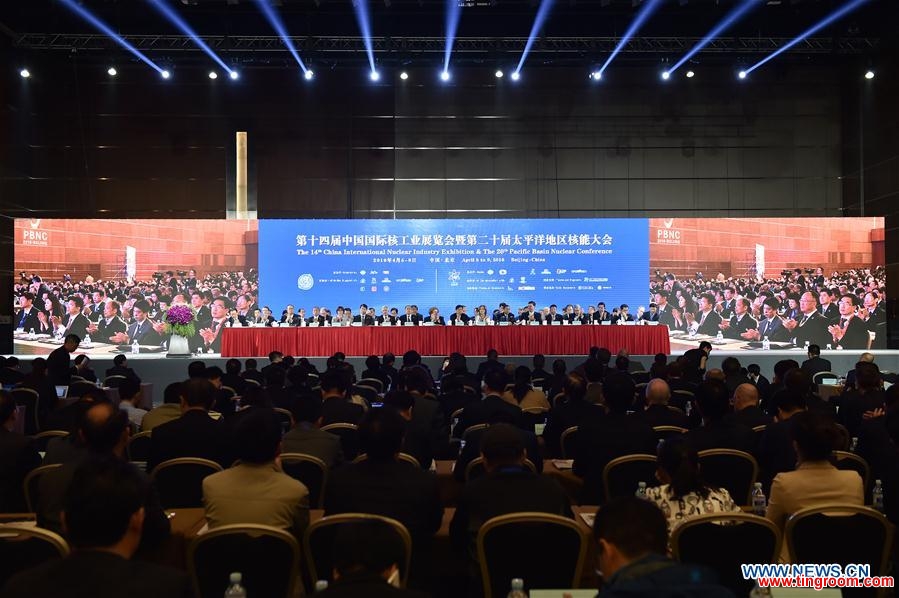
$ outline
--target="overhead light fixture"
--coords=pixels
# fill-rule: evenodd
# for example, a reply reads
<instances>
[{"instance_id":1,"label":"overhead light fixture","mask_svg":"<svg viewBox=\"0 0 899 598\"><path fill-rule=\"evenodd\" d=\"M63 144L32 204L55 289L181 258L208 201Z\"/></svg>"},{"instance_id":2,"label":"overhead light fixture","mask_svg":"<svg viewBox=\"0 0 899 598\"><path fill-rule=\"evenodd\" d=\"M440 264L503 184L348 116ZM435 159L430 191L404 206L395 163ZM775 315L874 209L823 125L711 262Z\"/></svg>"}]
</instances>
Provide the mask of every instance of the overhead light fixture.
<instances>
[{"instance_id":1,"label":"overhead light fixture","mask_svg":"<svg viewBox=\"0 0 899 598\"><path fill-rule=\"evenodd\" d=\"M168 79L171 77L171 73L167 70L163 70L160 72L160 76L164 79Z\"/></svg>"},{"instance_id":2,"label":"overhead light fixture","mask_svg":"<svg viewBox=\"0 0 899 598\"><path fill-rule=\"evenodd\" d=\"M689 69L686 73L686 77L689 78L693 78L695 75L694 71L690 70Z\"/></svg>"},{"instance_id":3,"label":"overhead light fixture","mask_svg":"<svg viewBox=\"0 0 899 598\"><path fill-rule=\"evenodd\" d=\"M410 77L409 76L407 72L403 71L400 74L400 79L405 81L406 80Z\"/></svg>"},{"instance_id":4,"label":"overhead light fixture","mask_svg":"<svg viewBox=\"0 0 899 598\"><path fill-rule=\"evenodd\" d=\"M235 80L239 79L239 73L235 70L230 70L229 75L230 79Z\"/></svg>"},{"instance_id":5,"label":"overhead light fixture","mask_svg":"<svg viewBox=\"0 0 899 598\"><path fill-rule=\"evenodd\" d=\"M216 72L214 71L210 71L208 74L209 79L213 80L217 79L218 76Z\"/></svg>"},{"instance_id":6,"label":"overhead light fixture","mask_svg":"<svg viewBox=\"0 0 899 598\"><path fill-rule=\"evenodd\" d=\"M869 70L864 74L865 79L870 80L874 79L875 75L874 71L873 70Z\"/></svg>"},{"instance_id":7,"label":"overhead light fixture","mask_svg":"<svg viewBox=\"0 0 899 598\"><path fill-rule=\"evenodd\" d=\"M379 81L380 77L379 71L373 70L369 74L371 81L375 82Z\"/></svg>"},{"instance_id":8,"label":"overhead light fixture","mask_svg":"<svg viewBox=\"0 0 899 598\"><path fill-rule=\"evenodd\" d=\"M591 72L589 76L592 80L596 81L600 81L602 79L602 75L601 71L597 70L592 72Z\"/></svg>"},{"instance_id":9,"label":"overhead light fixture","mask_svg":"<svg viewBox=\"0 0 899 598\"><path fill-rule=\"evenodd\" d=\"M510 76L510 78L514 81L518 81L520 78L520 74L518 71L514 71Z\"/></svg>"},{"instance_id":10,"label":"overhead light fixture","mask_svg":"<svg viewBox=\"0 0 899 598\"><path fill-rule=\"evenodd\" d=\"M661 78L664 80L669 80L670 76L670 73L667 71L663 71L661 74Z\"/></svg>"},{"instance_id":11,"label":"overhead light fixture","mask_svg":"<svg viewBox=\"0 0 899 598\"><path fill-rule=\"evenodd\" d=\"M738 78L741 79L741 80L746 78L747 76L747 72L743 70L740 70L738 74Z\"/></svg>"},{"instance_id":12,"label":"overhead light fixture","mask_svg":"<svg viewBox=\"0 0 899 598\"><path fill-rule=\"evenodd\" d=\"M503 71L501 69L497 69L494 74L497 79L502 78L504 75Z\"/></svg>"},{"instance_id":13,"label":"overhead light fixture","mask_svg":"<svg viewBox=\"0 0 899 598\"><path fill-rule=\"evenodd\" d=\"M444 82L448 82L450 79L450 74L447 70L443 70L440 75L440 79Z\"/></svg>"},{"instance_id":14,"label":"overhead light fixture","mask_svg":"<svg viewBox=\"0 0 899 598\"><path fill-rule=\"evenodd\" d=\"M31 75L30 71L26 68L22 68L19 73L22 78L29 78Z\"/></svg>"},{"instance_id":15,"label":"overhead light fixture","mask_svg":"<svg viewBox=\"0 0 899 598\"><path fill-rule=\"evenodd\" d=\"M116 68L112 66L107 69L108 76L114 77L117 76L118 73Z\"/></svg>"}]
</instances>

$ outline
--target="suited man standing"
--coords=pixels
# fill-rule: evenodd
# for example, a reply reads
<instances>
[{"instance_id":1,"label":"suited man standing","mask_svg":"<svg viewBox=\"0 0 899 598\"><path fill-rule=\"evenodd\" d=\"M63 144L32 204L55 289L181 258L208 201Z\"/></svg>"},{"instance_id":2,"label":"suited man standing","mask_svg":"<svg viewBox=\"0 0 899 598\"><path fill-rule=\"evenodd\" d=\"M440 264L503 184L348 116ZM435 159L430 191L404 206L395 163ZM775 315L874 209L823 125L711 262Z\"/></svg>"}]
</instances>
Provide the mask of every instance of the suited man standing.
<instances>
[{"instance_id":1,"label":"suited man standing","mask_svg":"<svg viewBox=\"0 0 899 598\"><path fill-rule=\"evenodd\" d=\"M64 344L51 352L47 359L47 370L48 376L52 384L57 385L68 385L71 378L71 355L79 346L81 340L76 334L68 334L64 340Z\"/></svg>"},{"instance_id":2,"label":"suited man standing","mask_svg":"<svg viewBox=\"0 0 899 598\"><path fill-rule=\"evenodd\" d=\"M77 296L73 296L67 301L66 305L67 313L63 319L55 317L52 318L55 327L62 330L66 335L71 334L77 335L80 338L87 336L87 331L90 321L81 313L84 306L83 298Z\"/></svg>"},{"instance_id":3,"label":"suited man standing","mask_svg":"<svg viewBox=\"0 0 899 598\"><path fill-rule=\"evenodd\" d=\"M111 300L103 304L103 310L102 317L97 321L92 323L88 330L89 333L96 336L102 342L115 342L114 336L127 331L127 326L119 315L120 311L120 303Z\"/></svg>"},{"instance_id":4,"label":"suited man standing","mask_svg":"<svg viewBox=\"0 0 899 598\"><path fill-rule=\"evenodd\" d=\"M841 297L838 304L840 317L837 322L827 328L837 348L857 350L867 350L870 337L866 324L854 314L858 303L858 298L852 294L846 294Z\"/></svg>"},{"instance_id":5,"label":"suited man standing","mask_svg":"<svg viewBox=\"0 0 899 598\"><path fill-rule=\"evenodd\" d=\"M34 293L27 292L22 295L20 302L22 308L16 313L15 320L15 328L23 330L27 332L33 329L36 331L41 327L38 318L39 310L33 304L35 297Z\"/></svg>"},{"instance_id":6,"label":"suited man standing","mask_svg":"<svg viewBox=\"0 0 899 598\"><path fill-rule=\"evenodd\" d=\"M831 323L835 323L840 317L840 312L838 308L834 303L834 294L833 290L825 288L819 292L820 307L818 308L818 312Z\"/></svg>"},{"instance_id":7,"label":"suited man standing","mask_svg":"<svg viewBox=\"0 0 899 598\"><path fill-rule=\"evenodd\" d=\"M749 300L743 297L737 297L734 301L733 314L730 319L719 324L719 328L723 331L725 338L738 339L743 338L743 334L748 330L757 328L759 323L748 313L751 305Z\"/></svg>"},{"instance_id":8,"label":"suited man standing","mask_svg":"<svg viewBox=\"0 0 899 598\"><path fill-rule=\"evenodd\" d=\"M792 336L791 341L796 346L804 346L806 342L823 346L833 342L827 328L829 321L817 310L817 302L812 292L807 291L801 295L799 305L802 315L799 320L789 320L784 322L784 326L789 330Z\"/></svg>"},{"instance_id":9,"label":"suited man standing","mask_svg":"<svg viewBox=\"0 0 899 598\"><path fill-rule=\"evenodd\" d=\"M696 314L696 318L691 326L697 334L711 336L716 336L719 330L719 326L721 323L721 317L714 310L715 301L713 295L709 293L705 293L700 296L698 306L700 311Z\"/></svg>"},{"instance_id":10,"label":"suited man standing","mask_svg":"<svg viewBox=\"0 0 899 598\"><path fill-rule=\"evenodd\" d=\"M808 374L809 378L813 379L815 374L822 372L828 372L832 371L832 366L830 361L820 357L820 346L816 345L809 345L807 353L808 357L801 365L801 369Z\"/></svg>"}]
</instances>

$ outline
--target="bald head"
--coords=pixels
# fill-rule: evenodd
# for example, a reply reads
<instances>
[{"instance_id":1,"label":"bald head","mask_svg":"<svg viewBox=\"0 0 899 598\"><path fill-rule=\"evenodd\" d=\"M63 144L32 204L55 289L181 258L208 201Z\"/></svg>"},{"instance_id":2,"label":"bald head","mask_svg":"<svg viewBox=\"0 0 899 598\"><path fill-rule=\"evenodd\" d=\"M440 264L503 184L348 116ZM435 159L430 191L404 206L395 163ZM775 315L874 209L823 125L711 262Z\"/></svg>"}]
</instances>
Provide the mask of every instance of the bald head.
<instances>
[{"instance_id":1,"label":"bald head","mask_svg":"<svg viewBox=\"0 0 899 598\"><path fill-rule=\"evenodd\" d=\"M873 354L869 352L862 353L859 359L860 362L873 363L875 358L874 354Z\"/></svg>"},{"instance_id":2,"label":"bald head","mask_svg":"<svg viewBox=\"0 0 899 598\"><path fill-rule=\"evenodd\" d=\"M107 454L112 453L120 456L124 454L124 449L129 438L129 423L127 413L117 408L112 403L98 403L88 409L81 424L80 433L85 444L91 452L99 454Z\"/></svg>"},{"instance_id":3,"label":"bald head","mask_svg":"<svg viewBox=\"0 0 899 598\"><path fill-rule=\"evenodd\" d=\"M726 380L725 374L722 370L717 368L707 370L705 377L705 380L715 380L723 382Z\"/></svg>"},{"instance_id":4,"label":"bald head","mask_svg":"<svg viewBox=\"0 0 899 598\"><path fill-rule=\"evenodd\" d=\"M754 384L745 383L738 386L734 393L734 410L739 411L748 407L754 406L758 406L759 400L758 390Z\"/></svg>"},{"instance_id":5,"label":"bald head","mask_svg":"<svg viewBox=\"0 0 899 598\"><path fill-rule=\"evenodd\" d=\"M646 396L646 401L647 405L667 405L671 395L670 387L665 381L659 378L655 378L648 383L645 390Z\"/></svg>"}]
</instances>

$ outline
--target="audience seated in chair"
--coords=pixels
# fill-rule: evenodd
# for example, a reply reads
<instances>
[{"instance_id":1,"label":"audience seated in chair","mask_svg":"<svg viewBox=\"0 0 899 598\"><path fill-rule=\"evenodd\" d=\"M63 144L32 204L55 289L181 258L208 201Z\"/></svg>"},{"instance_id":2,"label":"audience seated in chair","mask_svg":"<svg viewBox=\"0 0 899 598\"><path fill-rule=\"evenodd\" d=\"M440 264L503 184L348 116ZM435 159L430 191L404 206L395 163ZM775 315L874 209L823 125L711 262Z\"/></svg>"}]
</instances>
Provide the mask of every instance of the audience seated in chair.
<instances>
[{"instance_id":1,"label":"audience seated in chair","mask_svg":"<svg viewBox=\"0 0 899 598\"><path fill-rule=\"evenodd\" d=\"M773 419L762 411L759 407L759 392L757 387L750 383L739 384L733 394L733 412L725 416L725 422L732 424L739 424L751 429L760 426L765 426L772 423Z\"/></svg>"},{"instance_id":2,"label":"audience seated in chair","mask_svg":"<svg viewBox=\"0 0 899 598\"><path fill-rule=\"evenodd\" d=\"M165 388L163 398L163 404L152 409L143 417L141 427L143 431L150 431L162 424L179 418L182 414L181 405L181 395L182 391L180 382L175 382L170 384Z\"/></svg>"},{"instance_id":3,"label":"audience seated in chair","mask_svg":"<svg viewBox=\"0 0 899 598\"><path fill-rule=\"evenodd\" d=\"M300 539L309 522L309 490L300 482L283 473L276 459L281 451L281 427L269 408L252 408L236 424L234 430L234 453L239 461L229 469L210 475L203 480L203 501L210 530L223 525L240 524L259 524L284 529Z\"/></svg>"},{"instance_id":4,"label":"audience seated in chair","mask_svg":"<svg viewBox=\"0 0 899 598\"><path fill-rule=\"evenodd\" d=\"M16 403L9 391L0 390L0 513L19 513L27 511L23 491L23 483L26 475L33 469L41 465L41 458L30 439L14 431L14 426L16 415Z\"/></svg>"},{"instance_id":5,"label":"audience seated in chair","mask_svg":"<svg viewBox=\"0 0 899 598\"><path fill-rule=\"evenodd\" d=\"M334 580L325 591L315 594L324 598L352 598L363 596L370 598L425 598L426 594L413 590L397 588L400 574L399 564L403 558L404 548L396 533L385 522L378 520L366 520L342 525L336 535L334 545Z\"/></svg>"},{"instance_id":6,"label":"audience seated in chair","mask_svg":"<svg viewBox=\"0 0 899 598\"><path fill-rule=\"evenodd\" d=\"M294 423L293 428L285 434L282 440L282 453L299 453L313 456L322 460L330 469L342 464L344 459L340 438L333 434L320 430L323 421L322 412L322 402L317 396L311 395L298 397L291 411Z\"/></svg>"},{"instance_id":7,"label":"audience seated in chair","mask_svg":"<svg viewBox=\"0 0 899 598\"><path fill-rule=\"evenodd\" d=\"M474 403L466 407L458 424L454 430L454 435L461 438L466 430L471 426L488 423L497 412L503 412L508 416L508 420L517 424L521 416L521 409L516 405L511 405L502 398L504 390L510 379L504 369L494 368L486 370L483 378L484 396L480 402Z\"/></svg>"},{"instance_id":8,"label":"audience seated in chair","mask_svg":"<svg viewBox=\"0 0 899 598\"><path fill-rule=\"evenodd\" d=\"M671 396L670 386L664 380L656 378L649 381L645 388L645 409L638 415L652 427L663 426L675 426L683 428L690 428L689 418L683 413L679 413L669 408L668 404Z\"/></svg>"},{"instance_id":9,"label":"audience seated in chair","mask_svg":"<svg viewBox=\"0 0 899 598\"><path fill-rule=\"evenodd\" d=\"M132 559L142 542L142 534L146 531L145 481L132 466L111 455L102 456L94 455L87 459L77 468L65 493L63 529L73 551L66 559L52 561L14 576L0 592L6 598L55 598L59 596L90 596L94 598L109 598L123 596L134 598L185 597L193 596L187 576L180 571Z\"/></svg>"},{"instance_id":10,"label":"audience seated in chair","mask_svg":"<svg viewBox=\"0 0 899 598\"><path fill-rule=\"evenodd\" d=\"M122 380L118 388L120 401L119 408L127 414L130 422L134 430L140 430L143 418L148 412L140 407L143 398L140 384L136 383L132 380L127 378Z\"/></svg>"},{"instance_id":11,"label":"audience seated in chair","mask_svg":"<svg viewBox=\"0 0 899 598\"><path fill-rule=\"evenodd\" d=\"M525 457L525 447L520 430L510 424L496 423L489 428L481 435L480 454L484 461L487 475L469 482L463 490L450 526L450 536L455 547L460 550L467 550L470 557L474 559L477 533L483 523L496 516L520 512L543 512L572 517L569 498L555 481L534 473L524 465Z\"/></svg>"},{"instance_id":12,"label":"audience seated in chair","mask_svg":"<svg viewBox=\"0 0 899 598\"><path fill-rule=\"evenodd\" d=\"M598 566L604 582L599 598L658 598L690 596L696 598L732 598L733 594L724 587L716 585L714 575L702 568L678 563L665 556L667 552L667 524L665 516L657 506L651 502L633 497L612 500L598 511L594 522L593 535L597 545Z\"/></svg>"},{"instance_id":13,"label":"audience seated in chair","mask_svg":"<svg viewBox=\"0 0 899 598\"><path fill-rule=\"evenodd\" d=\"M730 411L730 397L725 384L721 381L714 379L706 379L699 387L696 394L696 401L703 419L703 426L692 430L686 436L686 440L697 452L708 449L723 448L733 449L751 453L756 448L756 439L750 427L728 420L726 417Z\"/></svg>"},{"instance_id":14,"label":"audience seated in chair","mask_svg":"<svg viewBox=\"0 0 899 598\"><path fill-rule=\"evenodd\" d=\"M185 457L193 457L207 459L218 463L223 467L229 467L232 461L225 424L210 417L208 411L209 406L214 402L216 390L211 383L202 378L194 378L181 383L176 387L180 390L179 403L181 417L155 427L152 431L147 469L150 473L158 464L171 459Z\"/></svg>"},{"instance_id":15,"label":"audience seated in chair","mask_svg":"<svg viewBox=\"0 0 899 598\"><path fill-rule=\"evenodd\" d=\"M587 392L587 382L583 376L574 373L563 376L562 392L564 396L561 400L557 401L549 413L543 435L547 453L550 457L562 457L562 449L560 445L560 440L564 431L574 426L585 425L603 417L605 412L602 406L588 402L585 397Z\"/></svg>"},{"instance_id":16,"label":"audience seated in chair","mask_svg":"<svg viewBox=\"0 0 899 598\"><path fill-rule=\"evenodd\" d=\"M63 464L58 468L45 474L38 484L39 491L36 508L38 526L59 533L63 532L61 513L65 506L65 496L79 466L90 458L100 457L125 461L126 447L130 438L130 428L127 415L107 401L91 406L86 412L78 433L87 450L81 454L80 458ZM161 505L155 488L147 476L128 463L140 480L144 514L140 548L150 549L157 546L169 535L170 525Z\"/></svg>"},{"instance_id":17,"label":"audience seated in chair","mask_svg":"<svg viewBox=\"0 0 899 598\"><path fill-rule=\"evenodd\" d=\"M837 470L830 459L838 432L834 423L827 417L819 413L805 412L792 416L790 430L797 457L797 467L795 471L779 473L772 482L767 513L767 517L782 529L788 517L800 509L837 503L864 506L864 492L862 480L857 472Z\"/></svg>"},{"instance_id":18,"label":"audience seated in chair","mask_svg":"<svg viewBox=\"0 0 899 598\"><path fill-rule=\"evenodd\" d=\"M352 401L348 394L352 380L351 376L346 370L334 368L326 371L321 375L320 379L322 398L322 408L323 426L335 423L343 423L358 424L365 413L365 407Z\"/></svg>"},{"instance_id":19,"label":"audience seated in chair","mask_svg":"<svg viewBox=\"0 0 899 598\"><path fill-rule=\"evenodd\" d=\"M647 488L646 497L660 507L668 523L669 532L682 522L692 517L703 514L729 512L741 512L726 489L713 487L705 483L700 471L698 454L684 439L675 438L661 442L657 457L658 468L656 476L662 485Z\"/></svg>"}]
</instances>

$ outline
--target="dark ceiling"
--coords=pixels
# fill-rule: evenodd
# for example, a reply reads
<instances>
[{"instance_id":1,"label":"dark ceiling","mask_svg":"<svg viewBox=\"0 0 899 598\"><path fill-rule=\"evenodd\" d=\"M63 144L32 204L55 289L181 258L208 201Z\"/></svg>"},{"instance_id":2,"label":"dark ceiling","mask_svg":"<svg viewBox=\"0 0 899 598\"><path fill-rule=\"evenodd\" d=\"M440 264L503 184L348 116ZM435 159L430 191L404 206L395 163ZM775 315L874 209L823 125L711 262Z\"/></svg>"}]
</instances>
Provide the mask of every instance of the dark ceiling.
<instances>
[{"instance_id":1,"label":"dark ceiling","mask_svg":"<svg viewBox=\"0 0 899 598\"><path fill-rule=\"evenodd\" d=\"M559 53L560 45L569 45L568 62L595 58L611 48L640 8L638 0L556 0L533 52L550 58ZM209 36L223 56L235 61L265 63L289 59L253 0L168 0L202 37ZM379 61L439 60L445 29L445 2L430 0L369 0L373 36L378 39L376 50ZM759 6L723 34L729 42L698 56L713 61L717 55L739 53L747 57L767 53L816 23L849 0L758 0ZM58 1L28 0L0 18L4 44L18 53L76 49L81 55L100 57L114 46L100 36L91 39L25 35L30 34L92 35L98 33ZM345 57L347 61L361 61L359 32L351 0L273 0L305 59ZM869 56L894 51L899 27L899 0L870 0L855 11L815 34L811 44L799 44L792 55L815 55L815 60L826 61L833 56L851 54ZM701 38L736 4L738 0L663 0L663 6L649 19L638 35L645 43L627 47L622 58L658 60L660 54L679 54L678 44L692 45L691 38ZM531 28L538 0L458 0L465 3L457 35L472 44L471 61L488 58L491 53L517 53ZM171 61L200 59L192 44L177 44L177 36L157 42L145 36L176 36L181 34L144 0L83 0L81 4L102 18L121 34L134 37L144 50ZM252 36L265 36L266 41L254 40ZM579 40L572 46L568 38Z\"/></svg>"}]
</instances>

